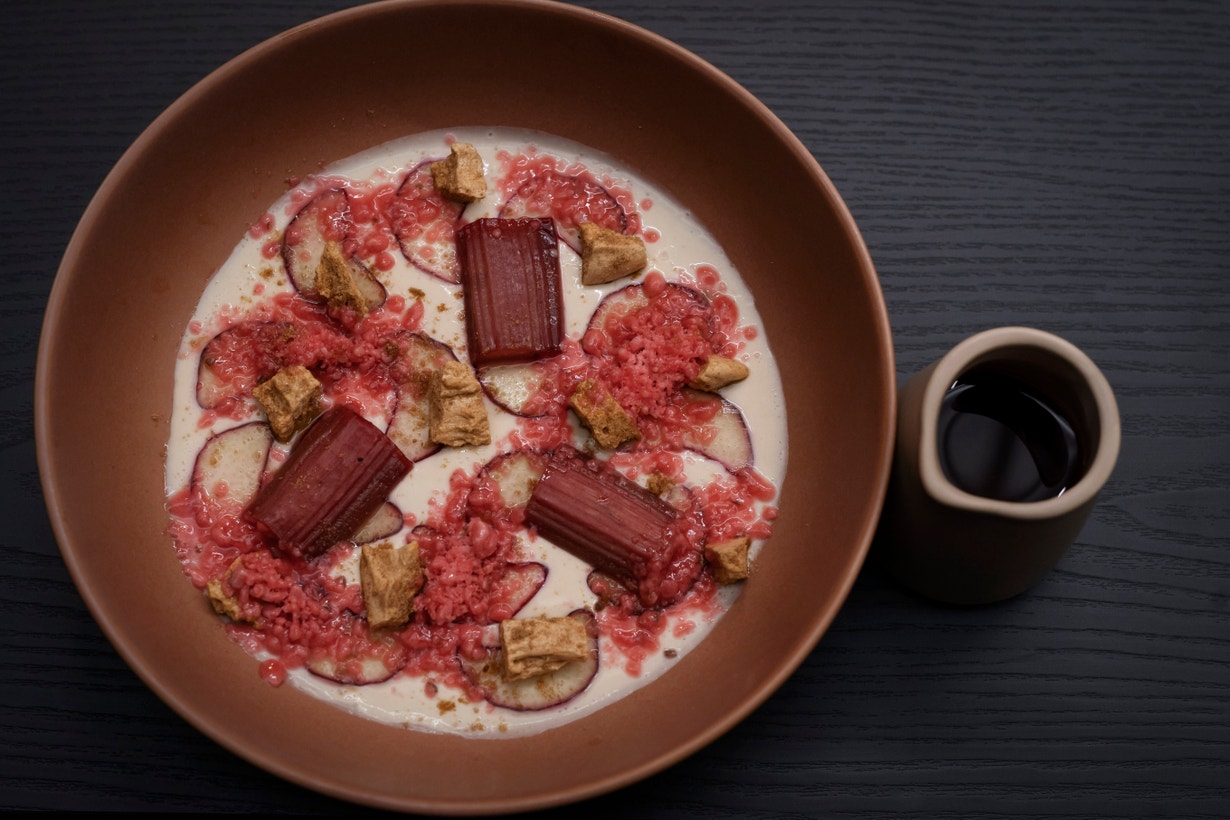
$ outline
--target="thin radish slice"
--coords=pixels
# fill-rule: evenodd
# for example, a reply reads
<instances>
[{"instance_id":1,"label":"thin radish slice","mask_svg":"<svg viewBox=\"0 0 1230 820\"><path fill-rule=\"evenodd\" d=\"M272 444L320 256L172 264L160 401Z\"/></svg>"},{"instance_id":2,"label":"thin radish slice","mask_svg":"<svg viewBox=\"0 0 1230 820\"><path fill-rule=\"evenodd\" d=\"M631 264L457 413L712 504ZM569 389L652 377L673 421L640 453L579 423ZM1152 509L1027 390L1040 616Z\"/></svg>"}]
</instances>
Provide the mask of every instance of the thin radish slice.
<instances>
[{"instance_id":1,"label":"thin radish slice","mask_svg":"<svg viewBox=\"0 0 1230 820\"><path fill-rule=\"evenodd\" d=\"M414 266L446 282L459 283L459 272L454 241L456 228L464 209L464 205L442 197L435 186L430 168L434 158L422 162L410 170L387 208L387 215L403 255Z\"/></svg>"},{"instance_id":2,"label":"thin radish slice","mask_svg":"<svg viewBox=\"0 0 1230 820\"><path fill-rule=\"evenodd\" d=\"M329 242L343 243L350 232L350 207L345 191L339 188L331 188L320 192L302 206L291 220L283 234L282 247L283 260L292 283L300 293L307 295L315 294L315 284L316 272L325 248Z\"/></svg>"},{"instance_id":3,"label":"thin radish slice","mask_svg":"<svg viewBox=\"0 0 1230 820\"><path fill-rule=\"evenodd\" d=\"M198 453L191 478L192 487L202 490L218 502L238 508L245 507L259 487L273 442L272 432L266 423L254 421L212 435Z\"/></svg>"},{"instance_id":4,"label":"thin radish slice","mask_svg":"<svg viewBox=\"0 0 1230 820\"><path fill-rule=\"evenodd\" d=\"M339 683L349 685L368 685L389 680L403 668L406 662L404 655L390 650L388 646L377 642L373 642L361 647L352 648L351 653L342 659L326 655L316 655L309 657L305 663L306 668L315 675Z\"/></svg>"},{"instance_id":5,"label":"thin radish slice","mask_svg":"<svg viewBox=\"0 0 1230 820\"><path fill-rule=\"evenodd\" d=\"M540 417L549 413L551 408L548 402L544 401L540 391L547 379L538 362L490 366L480 370L477 375L485 393L498 406L515 415L526 417Z\"/></svg>"},{"instance_id":6,"label":"thin radish slice","mask_svg":"<svg viewBox=\"0 0 1230 820\"><path fill-rule=\"evenodd\" d=\"M282 256L290 281L301 295L312 301L324 301L316 289L317 270L328 245L332 242L342 248L351 232L350 204L345 191L340 188L330 188L321 192L307 202L291 220L283 234ZM370 269L352 255L343 252L344 262L348 267L369 310L382 304L387 296L387 290Z\"/></svg>"},{"instance_id":7,"label":"thin radish slice","mask_svg":"<svg viewBox=\"0 0 1230 820\"><path fill-rule=\"evenodd\" d=\"M712 416L684 433L683 442L685 446L717 461L733 472L752 465L754 459L749 427L741 410L727 399L688 389L683 391L685 401L695 404L704 404L713 408Z\"/></svg>"},{"instance_id":8,"label":"thin radish slice","mask_svg":"<svg viewBox=\"0 0 1230 820\"><path fill-rule=\"evenodd\" d=\"M480 688L488 701L493 705L519 711L537 711L564 704L585 690L593 680L599 668L599 657L596 619L591 611L582 609L569 613L568 617L580 619L585 625L590 644L590 655L588 659L571 663L552 673L508 682L504 677L502 652L498 647L490 648L482 660L461 659L462 668L473 684Z\"/></svg>"},{"instance_id":9,"label":"thin radish slice","mask_svg":"<svg viewBox=\"0 0 1230 820\"><path fill-rule=\"evenodd\" d=\"M490 592L490 604L487 611L492 620L497 621L513 617L534 597L545 582L548 574L547 565L537 562L510 564L506 569L505 573Z\"/></svg>"},{"instance_id":10,"label":"thin radish slice","mask_svg":"<svg viewBox=\"0 0 1230 820\"><path fill-rule=\"evenodd\" d=\"M366 544L390 537L398 532L404 526L404 518L401 509L391 502L386 501L373 515L355 534L352 540L359 545Z\"/></svg>"},{"instance_id":11,"label":"thin radish slice","mask_svg":"<svg viewBox=\"0 0 1230 820\"><path fill-rule=\"evenodd\" d=\"M436 453L442 446L431 441L429 426L429 408L426 400L417 399L407 391L400 394L397 406L390 420L386 434L411 461L420 461Z\"/></svg>"},{"instance_id":12,"label":"thin radish slice","mask_svg":"<svg viewBox=\"0 0 1230 820\"><path fill-rule=\"evenodd\" d=\"M419 461L439 451L442 447L430 439L428 389L431 374L447 361L456 361L457 357L451 347L424 334L408 331L397 339L396 344L400 352L401 381L397 390L397 403L385 432L411 461Z\"/></svg>"},{"instance_id":13,"label":"thin radish slice","mask_svg":"<svg viewBox=\"0 0 1230 820\"><path fill-rule=\"evenodd\" d=\"M582 338L584 349L593 356L611 352L609 331L650 305L652 301L662 300L672 306L675 312L685 311L711 313L711 302L701 291L687 285L673 282L663 282L661 292L656 292L652 299L646 291L646 286L640 283L630 284L609 293L602 300L592 314L588 324L586 333ZM712 331L712 318L703 323L706 334ZM668 320L675 317L667 316Z\"/></svg>"},{"instance_id":14,"label":"thin radish slice","mask_svg":"<svg viewBox=\"0 0 1230 820\"><path fill-rule=\"evenodd\" d=\"M529 179L508 199L499 212L500 218L540 217L553 219L560 239L579 254L581 249L578 227L581 223L592 222L623 234L627 231L628 215L612 194L588 174L576 176L553 171L545 171Z\"/></svg>"},{"instance_id":15,"label":"thin radish slice","mask_svg":"<svg viewBox=\"0 0 1230 820\"><path fill-rule=\"evenodd\" d=\"M215 409L229 403L249 397L259 382L275 374L283 363L278 355L283 346L282 342L297 331L292 323L277 321L252 321L235 325L216 334L202 349L198 367L197 401L204 409Z\"/></svg>"},{"instance_id":16,"label":"thin radish slice","mask_svg":"<svg viewBox=\"0 0 1230 820\"><path fill-rule=\"evenodd\" d=\"M498 455L486 464L476 482L475 492L491 487L498 491L500 503L508 510L518 509L526 505L547 463L547 457L545 453L529 450L518 450Z\"/></svg>"}]
</instances>

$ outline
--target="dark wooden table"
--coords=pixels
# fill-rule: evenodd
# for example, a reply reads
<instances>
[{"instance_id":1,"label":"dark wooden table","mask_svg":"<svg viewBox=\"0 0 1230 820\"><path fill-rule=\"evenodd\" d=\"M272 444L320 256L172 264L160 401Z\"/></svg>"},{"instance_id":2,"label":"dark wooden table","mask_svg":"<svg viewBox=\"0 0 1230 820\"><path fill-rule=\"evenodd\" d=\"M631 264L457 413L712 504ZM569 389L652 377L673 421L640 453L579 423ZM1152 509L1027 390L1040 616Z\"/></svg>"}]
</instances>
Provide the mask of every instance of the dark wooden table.
<instances>
[{"instance_id":1,"label":"dark wooden table","mask_svg":"<svg viewBox=\"0 0 1230 820\"><path fill-rule=\"evenodd\" d=\"M1230 4L1222 2L1008 2L599 0L583 4L648 28L697 52L759 96L811 149L849 204L865 236L886 293L900 375L909 375L976 330L1004 324L1033 325L1073 340L1104 369L1120 400L1124 437L1119 465L1089 523L1059 566L1029 594L1002 604L968 610L931 605L904 592L869 563L832 628L793 677L751 717L694 757L618 793L552 814L609 809L639 817L812 817L1025 818L1230 817L1230 27ZM194 0L190 2L6 0L0 13L0 154L4 264L0 276L0 610L0 809L335 813L353 808L280 780L214 744L161 702L127 668L90 617L62 561L43 507L33 440L33 380L43 308L71 230L106 173L145 125L195 81L267 36L351 3L334 0Z\"/></svg>"}]
</instances>

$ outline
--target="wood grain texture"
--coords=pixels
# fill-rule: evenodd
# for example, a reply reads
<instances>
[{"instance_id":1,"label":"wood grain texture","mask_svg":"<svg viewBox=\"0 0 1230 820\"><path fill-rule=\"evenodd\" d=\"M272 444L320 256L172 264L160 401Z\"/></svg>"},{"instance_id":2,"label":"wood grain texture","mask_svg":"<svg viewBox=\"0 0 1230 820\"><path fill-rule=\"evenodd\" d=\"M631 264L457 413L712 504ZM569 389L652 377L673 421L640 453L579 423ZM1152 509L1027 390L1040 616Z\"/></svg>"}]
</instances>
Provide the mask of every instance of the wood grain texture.
<instances>
[{"instance_id":1,"label":"wood grain texture","mask_svg":"<svg viewBox=\"0 0 1230 820\"><path fill-rule=\"evenodd\" d=\"M1125 437L1119 465L1082 535L1055 571L1026 596L992 607L963 609L933 606L899 589L868 564L834 626L794 676L750 718L692 758L610 797L542 814L562 816L614 806L642 817L1230 818L1230 287L1230 5L1222 2L764 2L600 0L581 4L645 27L694 51L759 96L811 149L853 211L879 271L890 313L900 376L910 375L972 332L996 325L1025 324L1055 332L1082 347L1103 368L1119 399ZM348 2L8 0L0 33L0 169L9 183L0 220L9 261L0 280L0 496L4 503L0 707L0 809L340 813L350 808L270 776L214 744L159 701L110 648L67 575L42 505L33 445L33 384L39 327L59 259L93 191L145 125L196 81L249 46Z\"/></svg>"}]
</instances>

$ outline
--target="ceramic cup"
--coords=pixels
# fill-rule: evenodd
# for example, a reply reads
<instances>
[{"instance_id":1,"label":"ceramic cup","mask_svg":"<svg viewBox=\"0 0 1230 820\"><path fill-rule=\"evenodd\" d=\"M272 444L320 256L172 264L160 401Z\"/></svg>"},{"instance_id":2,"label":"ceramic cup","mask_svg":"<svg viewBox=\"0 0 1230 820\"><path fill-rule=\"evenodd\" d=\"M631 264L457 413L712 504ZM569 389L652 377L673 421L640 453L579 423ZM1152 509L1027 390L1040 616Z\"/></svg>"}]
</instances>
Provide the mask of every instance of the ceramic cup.
<instances>
[{"instance_id":1,"label":"ceramic cup","mask_svg":"<svg viewBox=\"0 0 1230 820\"><path fill-rule=\"evenodd\" d=\"M1032 587L1054 567L1082 528L1117 459L1120 443L1120 424L1116 401L1109 383L1090 358L1072 344L1050 333L1023 327L1003 327L974 334L908 381L900 390L894 463L874 551L881 565L902 584L930 598L954 604L984 604L1010 598ZM983 460L987 475L993 480L1003 454L998 448L977 452L978 441L953 442L956 427L939 427L955 400L949 393L956 385L980 381L1020 386L1067 421L1075 446L1071 481L1056 495L1038 500L1011 500L971 491L968 479L959 487L948 447L973 444L975 451L964 455Z\"/></svg>"}]
</instances>

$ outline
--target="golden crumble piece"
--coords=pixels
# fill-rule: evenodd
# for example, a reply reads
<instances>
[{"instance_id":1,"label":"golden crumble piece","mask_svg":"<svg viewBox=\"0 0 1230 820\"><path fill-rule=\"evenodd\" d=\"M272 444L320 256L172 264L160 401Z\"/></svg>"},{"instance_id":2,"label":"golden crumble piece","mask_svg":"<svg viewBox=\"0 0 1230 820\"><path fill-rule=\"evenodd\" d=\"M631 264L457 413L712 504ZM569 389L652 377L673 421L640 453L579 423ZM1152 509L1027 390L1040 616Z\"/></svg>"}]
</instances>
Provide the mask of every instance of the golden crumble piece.
<instances>
[{"instance_id":1,"label":"golden crumble piece","mask_svg":"<svg viewBox=\"0 0 1230 820\"><path fill-rule=\"evenodd\" d=\"M306 427L320 412L321 384L306 367L295 365L280 370L272 377L255 388L253 394L266 416L276 439L283 443L290 441L296 433Z\"/></svg>"},{"instance_id":2,"label":"golden crumble piece","mask_svg":"<svg viewBox=\"0 0 1230 820\"><path fill-rule=\"evenodd\" d=\"M688 385L692 388L709 392L716 392L729 385L747 378L750 372L748 367L743 363L734 359L714 355L707 360L698 374Z\"/></svg>"},{"instance_id":3,"label":"golden crumble piece","mask_svg":"<svg viewBox=\"0 0 1230 820\"><path fill-rule=\"evenodd\" d=\"M430 169L436 188L445 198L466 203L482 199L486 194L486 184L482 159L474 146L468 143L455 142L451 147L449 157L431 164Z\"/></svg>"},{"instance_id":4,"label":"golden crumble piece","mask_svg":"<svg viewBox=\"0 0 1230 820\"><path fill-rule=\"evenodd\" d=\"M707 545L704 550L704 558L712 570L715 580L724 585L732 584L747 579L750 571L749 558L750 539L744 535L735 538Z\"/></svg>"},{"instance_id":5,"label":"golden crumble piece","mask_svg":"<svg viewBox=\"0 0 1230 820\"><path fill-rule=\"evenodd\" d=\"M256 623L253 618L244 616L236 597L225 591L224 578L215 578L209 580L206 585L205 594L215 612L236 622L245 623ZM225 574L225 579L229 580L232 572L244 562L242 554L234 560L228 568Z\"/></svg>"},{"instance_id":6,"label":"golden crumble piece","mask_svg":"<svg viewBox=\"0 0 1230 820\"><path fill-rule=\"evenodd\" d=\"M326 243L316 270L314 287L317 293L332 307L349 307L363 317L369 310L369 306L360 287L358 277L353 268L356 263L345 256L340 243L332 241Z\"/></svg>"},{"instance_id":7,"label":"golden crumble piece","mask_svg":"<svg viewBox=\"0 0 1230 820\"><path fill-rule=\"evenodd\" d=\"M592 223L582 223L579 227L582 254L582 283L586 285L605 284L640 271L647 265L647 253L642 237L629 235Z\"/></svg>"},{"instance_id":8,"label":"golden crumble piece","mask_svg":"<svg viewBox=\"0 0 1230 820\"><path fill-rule=\"evenodd\" d=\"M627 442L639 439L641 434L632 416L608 393L593 380L589 379L582 382L569 398L569 404L580 420L590 431L600 447L607 449L615 449Z\"/></svg>"},{"instance_id":9,"label":"golden crumble piece","mask_svg":"<svg viewBox=\"0 0 1230 820\"><path fill-rule=\"evenodd\" d=\"M237 622L243 620L239 607L238 600L224 591L222 579L210 579L207 583L205 593L212 607L216 613Z\"/></svg>"},{"instance_id":10,"label":"golden crumble piece","mask_svg":"<svg viewBox=\"0 0 1230 820\"><path fill-rule=\"evenodd\" d=\"M422 586L423 578L417 542L411 542L400 548L387 541L376 544L369 544L361 546L359 571L363 599L369 626L374 629L403 626L409 621L414 597Z\"/></svg>"},{"instance_id":11,"label":"golden crumble piece","mask_svg":"<svg viewBox=\"0 0 1230 820\"><path fill-rule=\"evenodd\" d=\"M508 619L500 622L499 630L504 666L504 675L507 680L518 680L554 672L572 662L584 660L589 657L589 643L585 625L581 620L568 617L545 618Z\"/></svg>"},{"instance_id":12,"label":"golden crumble piece","mask_svg":"<svg viewBox=\"0 0 1230 820\"><path fill-rule=\"evenodd\" d=\"M646 486L648 490L656 495L662 496L671 490L675 486L675 482L663 473L655 471L648 476L646 480Z\"/></svg>"},{"instance_id":13,"label":"golden crumble piece","mask_svg":"<svg viewBox=\"0 0 1230 820\"><path fill-rule=\"evenodd\" d=\"M457 361L449 361L432 374L429 389L429 437L433 442L449 446L482 445L490 443L490 429L481 386L468 365Z\"/></svg>"}]
</instances>

